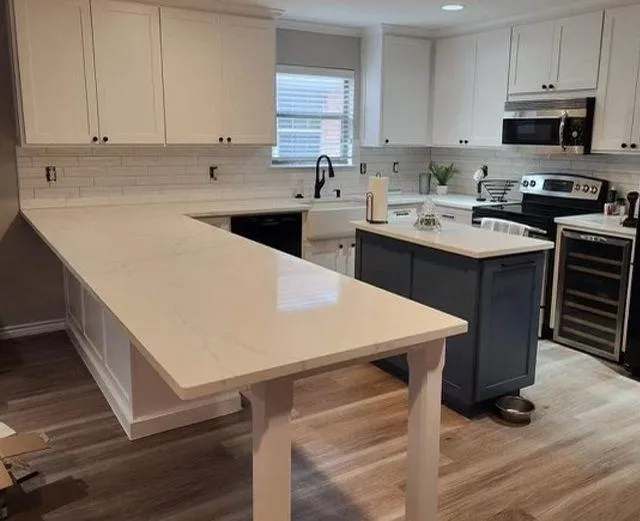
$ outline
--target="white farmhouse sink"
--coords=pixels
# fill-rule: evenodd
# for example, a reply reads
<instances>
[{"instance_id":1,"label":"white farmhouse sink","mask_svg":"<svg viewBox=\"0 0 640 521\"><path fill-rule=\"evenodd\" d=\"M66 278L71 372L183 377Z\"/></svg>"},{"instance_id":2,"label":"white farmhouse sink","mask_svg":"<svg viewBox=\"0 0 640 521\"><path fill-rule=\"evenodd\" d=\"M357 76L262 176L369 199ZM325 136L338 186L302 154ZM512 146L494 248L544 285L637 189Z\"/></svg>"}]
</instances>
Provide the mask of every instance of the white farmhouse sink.
<instances>
[{"instance_id":1,"label":"white farmhouse sink","mask_svg":"<svg viewBox=\"0 0 640 521\"><path fill-rule=\"evenodd\" d=\"M311 202L306 224L306 237L310 240L315 240L347 237L355 234L355 227L351 222L355 220L361 220L365 218L365 205L362 201L327 199L319 199Z\"/></svg>"}]
</instances>

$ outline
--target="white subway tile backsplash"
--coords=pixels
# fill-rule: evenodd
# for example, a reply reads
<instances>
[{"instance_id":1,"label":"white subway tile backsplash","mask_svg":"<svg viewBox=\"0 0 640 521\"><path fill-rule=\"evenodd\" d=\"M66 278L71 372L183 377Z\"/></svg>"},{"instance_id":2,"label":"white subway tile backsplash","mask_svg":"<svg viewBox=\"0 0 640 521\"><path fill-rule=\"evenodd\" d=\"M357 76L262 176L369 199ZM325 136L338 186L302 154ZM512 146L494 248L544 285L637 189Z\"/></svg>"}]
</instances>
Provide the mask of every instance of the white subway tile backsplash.
<instances>
[{"instance_id":1,"label":"white subway tile backsplash","mask_svg":"<svg viewBox=\"0 0 640 521\"><path fill-rule=\"evenodd\" d=\"M90 187L80 187L80 197L94 197L115 196L121 196L123 191L121 186L94 186Z\"/></svg>"},{"instance_id":2,"label":"white subway tile backsplash","mask_svg":"<svg viewBox=\"0 0 640 521\"><path fill-rule=\"evenodd\" d=\"M53 186L45 188L34 188L34 196L36 199L63 198L76 198L80 196L80 188L76 186L77 187L64 187Z\"/></svg>"},{"instance_id":3,"label":"white subway tile backsplash","mask_svg":"<svg viewBox=\"0 0 640 521\"><path fill-rule=\"evenodd\" d=\"M122 176L114 175L112 176L99 176L94 178L94 183L96 187L135 186L136 184L136 176Z\"/></svg>"},{"instance_id":4,"label":"white subway tile backsplash","mask_svg":"<svg viewBox=\"0 0 640 521\"><path fill-rule=\"evenodd\" d=\"M81 156L77 158L77 164L80 166L99 166L103 167L108 166L122 166L122 156L113 156L109 155L107 156Z\"/></svg>"},{"instance_id":5,"label":"white subway tile backsplash","mask_svg":"<svg viewBox=\"0 0 640 521\"><path fill-rule=\"evenodd\" d=\"M32 165L35 167L39 167L54 166L58 167L75 166L79 164L79 157L75 156L48 156L40 156L32 157Z\"/></svg>"}]
</instances>

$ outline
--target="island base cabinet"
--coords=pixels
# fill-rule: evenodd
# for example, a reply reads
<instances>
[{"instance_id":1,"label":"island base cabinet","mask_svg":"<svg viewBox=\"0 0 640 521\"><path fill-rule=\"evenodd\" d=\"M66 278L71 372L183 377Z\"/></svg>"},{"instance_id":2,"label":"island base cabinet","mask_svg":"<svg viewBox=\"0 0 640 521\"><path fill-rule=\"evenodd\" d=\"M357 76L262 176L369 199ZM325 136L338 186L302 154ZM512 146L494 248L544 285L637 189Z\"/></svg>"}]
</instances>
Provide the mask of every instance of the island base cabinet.
<instances>
[{"instance_id":1,"label":"island base cabinet","mask_svg":"<svg viewBox=\"0 0 640 521\"><path fill-rule=\"evenodd\" d=\"M460 256L365 232L357 231L356 278L381 288L466 320L470 324L468 333L447 339L447 350L443 378L443 402L452 408L468 416L484 412L501 396L508 394L518 394L519 390L534 383L537 351L537 339L545 253L541 252L481 260ZM406 357L399 356L375 362L377 366L405 381L409 380Z\"/></svg>"},{"instance_id":2,"label":"island base cabinet","mask_svg":"<svg viewBox=\"0 0 640 521\"><path fill-rule=\"evenodd\" d=\"M67 331L81 358L98 385L126 434L132 440L237 412L241 409L240 395L236 392L223 393L197 400L182 400L170 388L135 346L133 340L114 315L69 271L65 270L64 275L67 318Z\"/></svg>"}]
</instances>

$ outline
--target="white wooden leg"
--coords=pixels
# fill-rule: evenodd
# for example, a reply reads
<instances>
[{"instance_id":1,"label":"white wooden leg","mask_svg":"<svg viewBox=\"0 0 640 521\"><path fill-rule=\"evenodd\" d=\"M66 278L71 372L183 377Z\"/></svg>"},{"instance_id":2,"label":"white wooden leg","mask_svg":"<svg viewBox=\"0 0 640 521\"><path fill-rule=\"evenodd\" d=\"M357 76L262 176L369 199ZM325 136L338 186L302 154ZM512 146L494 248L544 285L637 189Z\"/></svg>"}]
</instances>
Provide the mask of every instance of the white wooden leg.
<instances>
[{"instance_id":1,"label":"white wooden leg","mask_svg":"<svg viewBox=\"0 0 640 521\"><path fill-rule=\"evenodd\" d=\"M251 390L251 396L253 431L253 521L291 521L291 442L292 438L291 415L293 400L293 381L289 379L280 379L255 385Z\"/></svg>"},{"instance_id":2,"label":"white wooden leg","mask_svg":"<svg viewBox=\"0 0 640 521\"><path fill-rule=\"evenodd\" d=\"M408 354L409 374L409 414L407 462L406 521L435 521L437 516L437 487L439 460L439 441L441 414L442 371L444 366L445 340L441 339L412 349Z\"/></svg>"}]
</instances>

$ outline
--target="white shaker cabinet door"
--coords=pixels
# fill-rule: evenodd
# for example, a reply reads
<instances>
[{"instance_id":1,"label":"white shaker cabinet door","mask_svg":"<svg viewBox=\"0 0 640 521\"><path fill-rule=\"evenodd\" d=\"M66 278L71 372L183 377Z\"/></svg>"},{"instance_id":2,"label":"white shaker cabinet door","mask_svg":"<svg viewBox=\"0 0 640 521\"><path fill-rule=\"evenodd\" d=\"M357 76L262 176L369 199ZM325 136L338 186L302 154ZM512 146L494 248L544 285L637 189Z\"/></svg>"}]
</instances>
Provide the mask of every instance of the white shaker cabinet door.
<instances>
[{"instance_id":1,"label":"white shaker cabinet door","mask_svg":"<svg viewBox=\"0 0 640 521\"><path fill-rule=\"evenodd\" d=\"M165 142L164 108L161 55L159 8L148 5L108 0L92 0L92 7L96 73L101 141L105 143L148 144Z\"/></svg>"},{"instance_id":2,"label":"white shaker cabinet door","mask_svg":"<svg viewBox=\"0 0 640 521\"><path fill-rule=\"evenodd\" d=\"M470 143L475 146L499 146L502 141L502 125L508 86L510 44L511 32L508 28L479 34L477 38L473 111Z\"/></svg>"},{"instance_id":3,"label":"white shaker cabinet door","mask_svg":"<svg viewBox=\"0 0 640 521\"><path fill-rule=\"evenodd\" d=\"M222 16L222 100L225 111L224 122L224 143L274 145L276 140L275 129L276 122L275 113L275 25L274 21L231 16Z\"/></svg>"},{"instance_id":4,"label":"white shaker cabinet door","mask_svg":"<svg viewBox=\"0 0 640 521\"><path fill-rule=\"evenodd\" d=\"M605 19L600 76L596 100L594 141L593 150L603 152L622 152L630 150L632 129L634 125L634 114L640 99L637 95L638 79L638 67L640 55L640 5L607 10Z\"/></svg>"},{"instance_id":5,"label":"white shaker cabinet door","mask_svg":"<svg viewBox=\"0 0 640 521\"><path fill-rule=\"evenodd\" d=\"M550 76L551 64L554 48L554 21L531 24L513 27L513 38L511 52L510 79L509 84L509 94L515 94L542 93L547 91L543 86L548 86Z\"/></svg>"},{"instance_id":6,"label":"white shaker cabinet door","mask_svg":"<svg viewBox=\"0 0 640 521\"><path fill-rule=\"evenodd\" d=\"M386 35L383 42L382 93L382 139L384 144L407 146L428 146L429 97L431 42L425 39Z\"/></svg>"},{"instance_id":7,"label":"white shaker cabinet door","mask_svg":"<svg viewBox=\"0 0 640 521\"><path fill-rule=\"evenodd\" d=\"M603 15L603 11L598 11L555 21L554 50L551 69L550 83L553 87L552 91L561 91L587 89L595 89L597 85L600 57Z\"/></svg>"},{"instance_id":8,"label":"white shaker cabinet door","mask_svg":"<svg viewBox=\"0 0 640 521\"><path fill-rule=\"evenodd\" d=\"M445 146L461 146L470 140L472 119L476 50L476 37L472 35L445 39L437 41L435 77L433 124L433 144Z\"/></svg>"},{"instance_id":9,"label":"white shaker cabinet door","mask_svg":"<svg viewBox=\"0 0 640 521\"><path fill-rule=\"evenodd\" d=\"M16 0L14 4L24 140L28 144L90 144L98 134L96 91L94 72L93 49L89 0Z\"/></svg>"},{"instance_id":10,"label":"white shaker cabinet door","mask_svg":"<svg viewBox=\"0 0 640 521\"><path fill-rule=\"evenodd\" d=\"M166 8L161 8L162 28L162 45L165 111L167 143L210 144L218 144L223 134L222 121L221 84L222 80L221 65L220 17L212 13Z\"/></svg>"}]
</instances>

